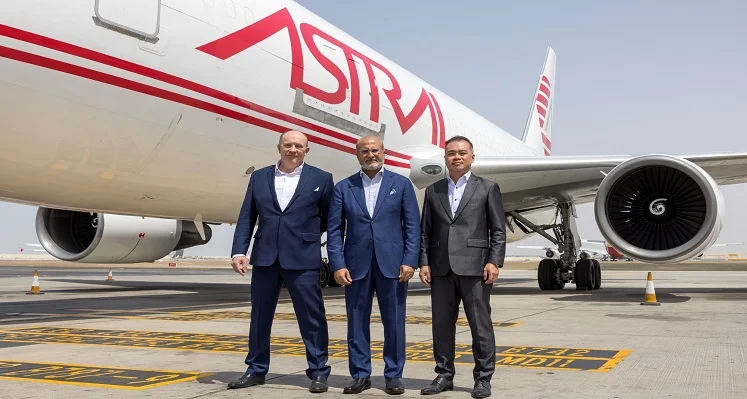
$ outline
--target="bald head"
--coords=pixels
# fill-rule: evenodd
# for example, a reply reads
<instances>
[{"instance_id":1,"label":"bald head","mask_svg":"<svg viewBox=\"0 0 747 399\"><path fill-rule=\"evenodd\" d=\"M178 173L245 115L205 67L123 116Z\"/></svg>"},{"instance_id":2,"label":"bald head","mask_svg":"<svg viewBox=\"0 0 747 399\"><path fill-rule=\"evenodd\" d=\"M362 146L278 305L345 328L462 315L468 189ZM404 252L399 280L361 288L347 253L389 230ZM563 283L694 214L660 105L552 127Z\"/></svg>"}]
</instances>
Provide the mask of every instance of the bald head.
<instances>
[{"instance_id":1,"label":"bald head","mask_svg":"<svg viewBox=\"0 0 747 399\"><path fill-rule=\"evenodd\" d=\"M303 141L304 145L304 146L308 146L308 139L306 135L298 131L292 130L282 133L279 139L278 145L282 146L283 142L286 138L290 140L299 140Z\"/></svg>"},{"instance_id":2,"label":"bald head","mask_svg":"<svg viewBox=\"0 0 747 399\"><path fill-rule=\"evenodd\" d=\"M359 149L367 145L373 145L377 146L380 150L383 150L383 142L377 136L369 135L370 136L365 136L360 138L356 143L356 149Z\"/></svg>"}]
</instances>

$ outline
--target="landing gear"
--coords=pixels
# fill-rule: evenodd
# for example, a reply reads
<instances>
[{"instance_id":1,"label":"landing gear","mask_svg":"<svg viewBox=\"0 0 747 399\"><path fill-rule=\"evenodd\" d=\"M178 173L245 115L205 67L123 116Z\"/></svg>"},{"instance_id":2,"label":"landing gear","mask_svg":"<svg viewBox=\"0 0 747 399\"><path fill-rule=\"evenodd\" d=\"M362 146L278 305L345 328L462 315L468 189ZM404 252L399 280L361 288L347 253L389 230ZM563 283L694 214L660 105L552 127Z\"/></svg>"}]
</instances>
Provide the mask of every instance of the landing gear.
<instances>
[{"instance_id":1,"label":"landing gear","mask_svg":"<svg viewBox=\"0 0 747 399\"><path fill-rule=\"evenodd\" d=\"M330 270L328 262L326 258L322 258L322 263L323 261L322 267L320 271L320 284L321 288L322 288L326 287L329 283L331 276Z\"/></svg>"},{"instance_id":2,"label":"landing gear","mask_svg":"<svg viewBox=\"0 0 747 399\"><path fill-rule=\"evenodd\" d=\"M556 221L559 215L561 222L550 225L536 225L516 211L509 212L513 217L513 223L528 234L534 232L541 235L557 245L560 255L559 259L543 259L539 264L537 277L540 290L552 290L563 289L568 282L576 283L576 290L589 291L599 289L601 285L601 267L598 260L589 258L586 253L580 252L580 240L575 221L575 206L571 203L562 203L557 206ZM550 236L545 230L553 230L555 237Z\"/></svg>"}]
</instances>

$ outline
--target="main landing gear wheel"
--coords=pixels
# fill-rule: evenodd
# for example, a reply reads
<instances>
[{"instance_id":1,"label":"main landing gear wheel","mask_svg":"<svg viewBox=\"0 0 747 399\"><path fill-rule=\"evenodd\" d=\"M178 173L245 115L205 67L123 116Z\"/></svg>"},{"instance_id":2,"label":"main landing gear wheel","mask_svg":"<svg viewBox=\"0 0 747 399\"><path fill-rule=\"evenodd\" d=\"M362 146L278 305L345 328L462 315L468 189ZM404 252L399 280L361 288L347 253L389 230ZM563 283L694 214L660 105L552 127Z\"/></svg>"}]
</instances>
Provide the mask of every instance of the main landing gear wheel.
<instances>
[{"instance_id":1,"label":"main landing gear wheel","mask_svg":"<svg viewBox=\"0 0 747 399\"><path fill-rule=\"evenodd\" d=\"M596 278L593 262L588 259L578 259L575 265L574 279L575 281L577 291L592 291Z\"/></svg>"},{"instance_id":2,"label":"main landing gear wheel","mask_svg":"<svg viewBox=\"0 0 747 399\"><path fill-rule=\"evenodd\" d=\"M597 259L579 259L576 263L574 278L576 285L576 290L585 291L590 291L598 289L601 287L601 266Z\"/></svg>"},{"instance_id":3,"label":"main landing gear wheel","mask_svg":"<svg viewBox=\"0 0 747 399\"><path fill-rule=\"evenodd\" d=\"M553 259L543 259L540 263L538 269L538 282L541 290L549 290L564 289L565 283L557 279L557 272L560 268L560 261Z\"/></svg>"},{"instance_id":4,"label":"main landing gear wheel","mask_svg":"<svg viewBox=\"0 0 747 399\"><path fill-rule=\"evenodd\" d=\"M320 284L321 288L322 288L326 287L329 283L331 278L331 275L329 265L325 258L321 261L323 262L322 267L320 271Z\"/></svg>"}]
</instances>

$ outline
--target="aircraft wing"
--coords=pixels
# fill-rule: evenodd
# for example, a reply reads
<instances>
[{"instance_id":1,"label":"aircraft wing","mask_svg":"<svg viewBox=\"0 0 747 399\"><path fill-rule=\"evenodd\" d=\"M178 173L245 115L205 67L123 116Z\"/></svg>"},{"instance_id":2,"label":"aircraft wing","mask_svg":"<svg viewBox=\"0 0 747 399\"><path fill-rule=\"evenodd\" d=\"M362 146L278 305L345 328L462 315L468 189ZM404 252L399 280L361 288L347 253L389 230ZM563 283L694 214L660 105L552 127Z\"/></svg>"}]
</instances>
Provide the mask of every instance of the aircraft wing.
<instances>
[{"instance_id":1,"label":"aircraft wing","mask_svg":"<svg viewBox=\"0 0 747 399\"><path fill-rule=\"evenodd\" d=\"M503 194L504 206L507 211L522 210L552 206L560 202L584 203L593 201L600 185L607 174L619 165L637 162L644 162L649 156L558 156L536 157L476 157L471 170L477 175L498 182ZM747 153L732 153L730 154L710 154L676 155L672 157L689 161L698 166L710 175L717 184L734 184L747 182ZM442 157L411 159L411 179L418 188L422 188L445 176L446 170ZM442 167L440 171L435 165Z\"/></svg>"}]
</instances>

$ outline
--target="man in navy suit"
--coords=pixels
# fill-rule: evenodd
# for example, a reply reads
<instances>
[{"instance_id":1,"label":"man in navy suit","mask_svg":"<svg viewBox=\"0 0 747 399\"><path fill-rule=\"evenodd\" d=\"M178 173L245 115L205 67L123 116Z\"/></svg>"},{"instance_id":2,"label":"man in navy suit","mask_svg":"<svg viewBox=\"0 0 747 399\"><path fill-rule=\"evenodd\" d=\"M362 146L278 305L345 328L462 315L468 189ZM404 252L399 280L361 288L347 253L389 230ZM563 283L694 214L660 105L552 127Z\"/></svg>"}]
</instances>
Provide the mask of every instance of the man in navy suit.
<instances>
[{"instance_id":1,"label":"man in navy suit","mask_svg":"<svg viewBox=\"0 0 747 399\"><path fill-rule=\"evenodd\" d=\"M280 161L276 164L255 171L251 177L235 230L232 251L232 268L243 276L247 269L247 253L255 224L259 217L259 227L255 235L250 262L252 266L251 285L251 315L249 339L249 351L245 361L248 366L245 375L227 385L229 389L242 388L264 384L270 361L270 333L282 282L285 283L291 298L305 346L308 365L306 375L312 380L309 391L315 394L328 391L327 379L331 369L328 365L328 329L320 284L321 256L321 234L326 230L328 209L334 186L332 174L305 163L304 158L309 151L307 137L298 131L290 131L281 135L278 146Z\"/></svg>"},{"instance_id":2,"label":"man in navy suit","mask_svg":"<svg viewBox=\"0 0 747 399\"><path fill-rule=\"evenodd\" d=\"M329 213L327 250L335 280L344 286L348 324L349 369L354 382L343 389L346 394L359 393L371 387L370 320L374 290L377 297L384 329L385 392L392 394L404 394L404 387L400 381L405 363L405 317L408 282L417 266L421 239L419 210L413 186L408 179L384 168L384 145L376 136L362 137L356 145L357 155L362 170L336 184Z\"/></svg>"}]
</instances>

